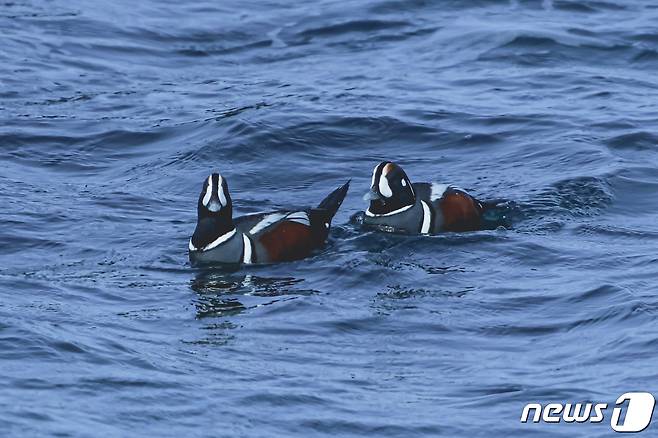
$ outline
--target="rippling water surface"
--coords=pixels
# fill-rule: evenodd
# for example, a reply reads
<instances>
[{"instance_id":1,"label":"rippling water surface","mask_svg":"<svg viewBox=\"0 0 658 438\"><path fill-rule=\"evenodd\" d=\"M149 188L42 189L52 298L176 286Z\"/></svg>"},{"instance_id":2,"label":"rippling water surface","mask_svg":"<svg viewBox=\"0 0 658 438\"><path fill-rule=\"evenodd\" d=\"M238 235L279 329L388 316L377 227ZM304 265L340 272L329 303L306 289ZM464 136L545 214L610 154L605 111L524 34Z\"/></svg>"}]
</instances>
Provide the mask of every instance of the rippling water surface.
<instances>
[{"instance_id":1,"label":"rippling water surface","mask_svg":"<svg viewBox=\"0 0 658 438\"><path fill-rule=\"evenodd\" d=\"M203 436L608 436L610 425L531 425L518 422L523 405L532 402L600 401L612 403L621 393L636 390L658 393L658 297L658 155L658 8L649 1L332 1L144 1L18 0L0 4L0 294L0 426L4 435ZM197 198L204 176L217 169L229 180L237 214L317 203L330 190L352 177L352 190L335 220L329 247L309 260L228 273L193 269L187 261L187 241L195 225ZM382 158L399 161L413 180L458 184L479 197L511 199L519 206L512 228L423 238L360 233L347 219L362 206L372 167Z\"/></svg>"}]
</instances>

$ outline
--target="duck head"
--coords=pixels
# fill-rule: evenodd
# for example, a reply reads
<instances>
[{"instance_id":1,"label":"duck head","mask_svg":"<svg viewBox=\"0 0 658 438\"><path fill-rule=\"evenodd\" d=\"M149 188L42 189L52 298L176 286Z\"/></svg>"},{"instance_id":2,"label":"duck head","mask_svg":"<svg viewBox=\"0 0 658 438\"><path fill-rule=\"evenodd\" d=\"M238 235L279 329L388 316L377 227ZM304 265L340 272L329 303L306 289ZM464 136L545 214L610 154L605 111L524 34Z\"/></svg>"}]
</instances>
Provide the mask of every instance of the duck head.
<instances>
[{"instance_id":1,"label":"duck head","mask_svg":"<svg viewBox=\"0 0 658 438\"><path fill-rule=\"evenodd\" d=\"M226 179L222 177L219 173L213 173L204 180L203 186L199 196L197 208L198 212L197 224L189 245L191 251L202 250L222 236L227 235L235 230L232 218L232 203Z\"/></svg>"},{"instance_id":2,"label":"duck head","mask_svg":"<svg viewBox=\"0 0 658 438\"><path fill-rule=\"evenodd\" d=\"M372 176L372 180L370 190L363 198L370 202L366 215L372 216L393 214L404 209L409 208L414 205L416 201L415 192L409 179L403 169L395 163L388 161L384 161L375 166Z\"/></svg>"}]
</instances>

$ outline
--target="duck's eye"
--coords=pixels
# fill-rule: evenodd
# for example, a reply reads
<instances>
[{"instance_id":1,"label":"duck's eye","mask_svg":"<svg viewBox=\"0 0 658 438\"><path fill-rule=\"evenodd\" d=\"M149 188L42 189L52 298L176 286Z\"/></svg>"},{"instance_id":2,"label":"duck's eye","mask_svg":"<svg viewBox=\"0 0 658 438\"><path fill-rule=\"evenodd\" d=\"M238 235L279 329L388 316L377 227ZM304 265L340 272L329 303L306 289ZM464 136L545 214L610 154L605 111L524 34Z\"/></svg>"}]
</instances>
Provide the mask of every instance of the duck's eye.
<instances>
[{"instance_id":1,"label":"duck's eye","mask_svg":"<svg viewBox=\"0 0 658 438\"><path fill-rule=\"evenodd\" d=\"M407 185L406 180L403 179L401 182L402 187L406 187Z\"/></svg>"}]
</instances>

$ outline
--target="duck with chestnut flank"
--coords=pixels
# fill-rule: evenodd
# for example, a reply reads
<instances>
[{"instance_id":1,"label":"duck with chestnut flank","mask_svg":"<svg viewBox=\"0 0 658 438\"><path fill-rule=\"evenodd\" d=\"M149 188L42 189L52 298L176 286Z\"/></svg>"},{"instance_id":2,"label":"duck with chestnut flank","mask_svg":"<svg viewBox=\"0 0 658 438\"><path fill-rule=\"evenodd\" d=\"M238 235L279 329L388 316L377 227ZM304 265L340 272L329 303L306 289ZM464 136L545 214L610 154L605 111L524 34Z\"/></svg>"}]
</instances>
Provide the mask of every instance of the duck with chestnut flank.
<instances>
[{"instance_id":1,"label":"duck with chestnut flank","mask_svg":"<svg viewBox=\"0 0 658 438\"><path fill-rule=\"evenodd\" d=\"M198 216L196 228L189 242L189 257L192 264L229 264L233 265L290 261L305 258L315 250L323 247L328 236L332 220L345 197L349 186L349 181L328 195L317 207L293 211L277 211L268 213L247 215L234 219L232 215L232 203L226 179L218 173L214 173L205 180L198 201Z\"/></svg>"},{"instance_id":2,"label":"duck with chestnut flank","mask_svg":"<svg viewBox=\"0 0 658 438\"><path fill-rule=\"evenodd\" d=\"M449 185L432 183L412 183L402 168L393 162L386 161L378 164L373 171L370 191L363 198L369 202L369 208L359 215L359 220L364 226L382 231L409 234L434 234L445 231L472 231L487 228L495 228L495 222L499 222L499 208L500 204L481 202L463 190Z\"/></svg>"}]
</instances>

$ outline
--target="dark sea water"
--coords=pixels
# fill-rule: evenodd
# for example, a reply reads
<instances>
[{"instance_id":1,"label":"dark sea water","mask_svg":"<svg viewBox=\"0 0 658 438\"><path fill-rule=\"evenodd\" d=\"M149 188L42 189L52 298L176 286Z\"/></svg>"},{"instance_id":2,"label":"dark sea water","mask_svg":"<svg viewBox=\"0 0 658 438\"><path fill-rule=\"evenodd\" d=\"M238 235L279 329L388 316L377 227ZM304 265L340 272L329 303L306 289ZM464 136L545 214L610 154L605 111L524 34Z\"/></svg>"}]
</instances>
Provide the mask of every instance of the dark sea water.
<instances>
[{"instance_id":1,"label":"dark sea water","mask_svg":"<svg viewBox=\"0 0 658 438\"><path fill-rule=\"evenodd\" d=\"M600 425L519 423L526 402L610 402L626 391L658 392L658 4L648 1L395 1L161 1L14 0L0 4L0 426L1 436L127 436L326 437L347 436L408 437L611 436L609 417ZM328 247L309 260L228 272L195 269L188 263L187 242L195 226L197 198L204 178L215 169L229 180L236 214L315 204L349 177L353 186L336 218ZM431 237L363 234L348 219L361 208L374 164L386 158L402 164L412 180L456 184L482 199L504 198L517 202L511 228ZM655 436L656 422L640 436Z\"/></svg>"}]
</instances>

